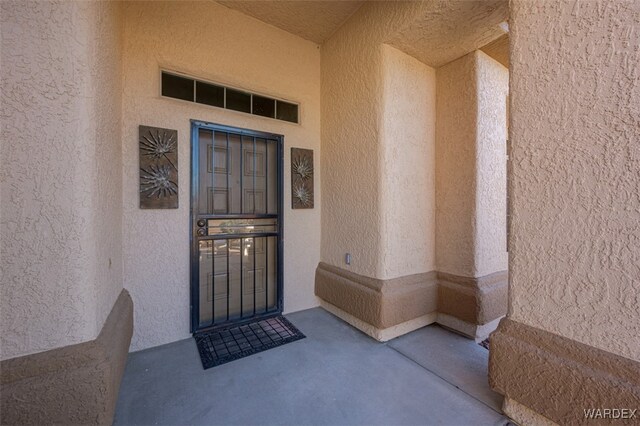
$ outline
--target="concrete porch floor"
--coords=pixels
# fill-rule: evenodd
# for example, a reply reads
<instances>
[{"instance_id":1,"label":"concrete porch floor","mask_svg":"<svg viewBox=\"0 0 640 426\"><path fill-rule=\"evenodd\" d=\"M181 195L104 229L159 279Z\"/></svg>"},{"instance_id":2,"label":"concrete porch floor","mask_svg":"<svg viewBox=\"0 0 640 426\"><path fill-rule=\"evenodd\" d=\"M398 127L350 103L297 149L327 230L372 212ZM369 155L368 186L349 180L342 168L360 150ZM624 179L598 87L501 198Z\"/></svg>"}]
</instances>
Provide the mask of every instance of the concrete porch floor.
<instances>
[{"instance_id":1,"label":"concrete porch floor","mask_svg":"<svg viewBox=\"0 0 640 426\"><path fill-rule=\"evenodd\" d=\"M320 308L285 315L308 338L207 370L203 370L194 340L190 339L130 354L121 387L114 423L118 425L140 425L163 424L178 425L211 424L276 425L505 425L509 420L500 414L501 397L490 390L487 381L487 351L474 342L433 324L383 344L374 340Z\"/></svg>"}]
</instances>

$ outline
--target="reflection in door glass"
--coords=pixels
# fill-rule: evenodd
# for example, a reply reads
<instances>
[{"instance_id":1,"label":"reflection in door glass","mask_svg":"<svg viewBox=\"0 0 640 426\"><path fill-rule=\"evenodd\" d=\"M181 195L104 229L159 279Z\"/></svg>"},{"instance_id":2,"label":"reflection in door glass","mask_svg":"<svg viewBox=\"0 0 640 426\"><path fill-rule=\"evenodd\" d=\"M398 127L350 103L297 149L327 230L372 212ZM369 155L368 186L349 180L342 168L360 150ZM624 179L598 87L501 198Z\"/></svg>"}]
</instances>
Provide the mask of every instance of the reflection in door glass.
<instances>
[{"instance_id":1,"label":"reflection in door glass","mask_svg":"<svg viewBox=\"0 0 640 426\"><path fill-rule=\"evenodd\" d=\"M278 269L278 255L280 224L279 213L280 198L278 181L281 177L279 170L279 140L244 135L202 127L197 131L197 157L194 161L197 166L197 182L194 209L194 253L197 257L194 288L197 293L197 313L194 317L194 327L200 329L252 318L278 311L280 298L278 291L281 280Z\"/></svg>"},{"instance_id":2,"label":"reflection in door glass","mask_svg":"<svg viewBox=\"0 0 640 426\"><path fill-rule=\"evenodd\" d=\"M199 242L200 298L200 327L207 327L217 322L245 318L275 310L277 301L277 263L276 236L236 239L205 240Z\"/></svg>"}]
</instances>

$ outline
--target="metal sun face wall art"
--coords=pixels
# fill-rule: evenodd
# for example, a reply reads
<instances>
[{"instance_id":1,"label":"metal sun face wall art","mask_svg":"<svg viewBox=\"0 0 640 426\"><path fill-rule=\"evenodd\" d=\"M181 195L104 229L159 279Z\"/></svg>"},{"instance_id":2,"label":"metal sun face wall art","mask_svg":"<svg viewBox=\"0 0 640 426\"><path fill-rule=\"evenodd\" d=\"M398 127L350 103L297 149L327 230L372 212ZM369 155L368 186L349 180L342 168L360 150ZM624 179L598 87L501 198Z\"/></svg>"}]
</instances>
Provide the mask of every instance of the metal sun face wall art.
<instances>
[{"instance_id":1,"label":"metal sun face wall art","mask_svg":"<svg viewBox=\"0 0 640 426\"><path fill-rule=\"evenodd\" d=\"M314 180L313 157L313 150L297 148L291 148L291 166L292 188L292 209L310 209L314 208Z\"/></svg>"},{"instance_id":2,"label":"metal sun face wall art","mask_svg":"<svg viewBox=\"0 0 640 426\"><path fill-rule=\"evenodd\" d=\"M139 192L141 209L163 209L178 208L178 158L177 149L178 139L176 130L145 126L139 125L139 157L140 177Z\"/></svg>"}]
</instances>

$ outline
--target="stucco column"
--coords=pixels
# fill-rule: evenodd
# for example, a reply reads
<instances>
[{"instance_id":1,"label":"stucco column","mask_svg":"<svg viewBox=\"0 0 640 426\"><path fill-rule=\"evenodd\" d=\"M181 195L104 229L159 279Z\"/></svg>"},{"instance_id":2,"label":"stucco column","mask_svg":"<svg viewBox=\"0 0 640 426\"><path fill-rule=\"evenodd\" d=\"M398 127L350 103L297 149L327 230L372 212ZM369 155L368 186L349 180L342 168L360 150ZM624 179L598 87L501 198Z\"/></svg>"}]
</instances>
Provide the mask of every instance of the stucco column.
<instances>
[{"instance_id":1,"label":"stucco column","mask_svg":"<svg viewBox=\"0 0 640 426\"><path fill-rule=\"evenodd\" d=\"M508 90L508 69L481 51L475 51L437 69L436 176L436 258L439 287L438 322L473 337L483 337L491 328L491 323L505 314L507 305L506 196L506 105Z\"/></svg>"},{"instance_id":2,"label":"stucco column","mask_svg":"<svg viewBox=\"0 0 640 426\"><path fill-rule=\"evenodd\" d=\"M130 296L122 288L122 189L120 124L121 116L121 4L117 2L36 2L4 1L0 3L2 76L0 186L0 253L2 273L0 323L0 411L5 424L111 424L131 337L132 307Z\"/></svg>"},{"instance_id":3,"label":"stucco column","mask_svg":"<svg viewBox=\"0 0 640 426\"><path fill-rule=\"evenodd\" d=\"M521 424L538 424L547 420L562 424L584 424L592 416L603 424L634 424L640 417L637 411L634 419L620 420L624 410L640 409L640 107L640 51L637 44L640 25L640 3L636 1L543 1L515 0L511 2L511 91L510 128L512 173L510 177L511 214L509 314L491 338L490 377L492 387L506 396L505 412Z\"/></svg>"},{"instance_id":4,"label":"stucco column","mask_svg":"<svg viewBox=\"0 0 640 426\"><path fill-rule=\"evenodd\" d=\"M436 232L437 224L436 168L437 88L436 68L503 35L499 25L507 14L506 2L371 2L363 6L322 45L322 127L323 167L322 260L316 272L316 293L331 311L377 338L384 339L436 321L439 303ZM472 128L462 136L472 139L470 164L473 177L465 181L473 185L472 197L459 197L452 193L451 202L470 202L468 223L450 224L450 238L461 225L469 240L469 269L447 268L452 285L461 290L455 305L463 305L468 318L447 317L459 322L457 328L475 337L477 324L484 324L504 314L506 309L505 190L506 69L482 53L473 53L474 72L469 75L473 95L465 100L474 111L468 118ZM471 18L477 27L473 32L451 31ZM487 97L477 96L476 91L486 88L497 88ZM457 209L444 208L448 214L459 218ZM351 263L345 262L345 253L350 253ZM482 147L476 159L475 144ZM488 113L479 117L478 109ZM418 301L409 305L404 299ZM488 171L476 176L476 170ZM452 125L467 126L462 121Z\"/></svg>"},{"instance_id":5,"label":"stucco column","mask_svg":"<svg viewBox=\"0 0 640 426\"><path fill-rule=\"evenodd\" d=\"M373 2L362 6L322 47L322 147L323 153L322 260L316 272L315 291L324 307L379 340L385 340L435 321L437 300L435 273L434 201L435 197L434 169L435 133L435 69L384 42L404 24L421 17L428 5L418 2L397 3ZM351 263L345 263L345 253L350 253ZM370 22L376 22L375 30Z\"/></svg>"},{"instance_id":6,"label":"stucco column","mask_svg":"<svg viewBox=\"0 0 640 426\"><path fill-rule=\"evenodd\" d=\"M379 233L379 246L381 258L376 266L377 272L373 277L349 271L350 265L331 265L321 262L316 273L316 294L322 298L323 306L377 339L386 340L436 321L437 285L435 278L435 87L435 70L391 46L381 45L380 65L382 73L382 90L379 143L380 159L377 164L379 176L378 212L380 222L377 228L368 228L367 233ZM366 245L357 244L358 250L367 249ZM352 204L349 208L363 208ZM347 240L347 244L357 243Z\"/></svg>"}]
</instances>

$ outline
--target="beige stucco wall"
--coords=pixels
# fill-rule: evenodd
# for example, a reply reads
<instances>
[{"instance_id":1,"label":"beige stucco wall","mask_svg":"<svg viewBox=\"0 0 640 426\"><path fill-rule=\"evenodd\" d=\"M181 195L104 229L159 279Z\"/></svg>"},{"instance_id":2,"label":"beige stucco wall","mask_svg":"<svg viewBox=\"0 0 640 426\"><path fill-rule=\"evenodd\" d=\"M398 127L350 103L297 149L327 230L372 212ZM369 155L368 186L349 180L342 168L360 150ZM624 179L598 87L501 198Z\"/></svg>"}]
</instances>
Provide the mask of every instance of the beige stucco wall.
<instances>
[{"instance_id":1,"label":"beige stucco wall","mask_svg":"<svg viewBox=\"0 0 640 426\"><path fill-rule=\"evenodd\" d=\"M131 294L135 305L133 351L189 337L189 302L190 119L194 119L281 134L285 136L284 223L284 287L285 313L318 305L313 290L314 272L320 258L321 167L320 161L320 51L317 45L212 2L130 2L125 4L123 130L124 284ZM160 97L160 68L175 71L300 103L300 125ZM179 208L175 210L139 210L138 183L138 128L140 124L177 129L179 141ZM289 167L290 147L313 148L315 156L315 208L311 210L291 210Z\"/></svg>"},{"instance_id":2,"label":"beige stucco wall","mask_svg":"<svg viewBox=\"0 0 640 426\"><path fill-rule=\"evenodd\" d=\"M475 50L477 91L476 165L476 204L475 249L474 259L477 277L508 269L506 208L507 196L507 99L509 91L509 73L508 69L482 51Z\"/></svg>"},{"instance_id":3,"label":"beige stucco wall","mask_svg":"<svg viewBox=\"0 0 640 426\"><path fill-rule=\"evenodd\" d=\"M483 38L491 38L506 15L506 3L501 1L483 4L439 2L371 2L364 5L322 46L322 110L323 176L322 261L365 276L386 279L433 270L436 266L435 223L435 128L436 124L435 71L425 64L440 63L452 53L443 47L454 41L461 54L481 46ZM465 237L453 236L453 242L443 257L455 260L463 250L471 257L462 261L462 268L453 268L443 260L444 271L473 276L506 268L505 231L488 236L486 223L496 221L495 210L505 214L504 200L498 201L492 191L504 193L505 166L501 170L484 157L481 165L491 169L481 182L460 190L460 197L439 209L443 215L453 215L451 234L464 233ZM496 107L480 120L477 114L479 98L472 92L467 98L453 100L451 115L470 125L473 129L460 128L453 130L460 138L480 136L505 140L503 114L500 118L503 134L494 132ZM479 86L475 78L490 80L496 76L495 68L489 67L480 74L477 64L480 53L472 55L474 75L470 77L468 90L475 91ZM409 40L419 46L421 62L385 44L389 42L405 51ZM449 31L455 26L450 22L468 22L468 16L475 16L475 31ZM475 194L476 188L491 199L476 207L476 198L464 195L465 190ZM475 245L478 238L484 238L484 248L491 249L491 254L476 256ZM462 211L469 216L480 212L488 217L476 220L471 216L464 224L456 219ZM452 153L450 168L459 169L458 153ZM494 154L493 142L486 142L487 155ZM344 263L344 253L352 253L351 266ZM480 162L472 148L468 162ZM475 173L475 168L451 172L455 174ZM489 106L493 100L490 95L481 106ZM493 184L499 172L502 180L498 186Z\"/></svg>"},{"instance_id":4,"label":"beige stucco wall","mask_svg":"<svg viewBox=\"0 0 640 426\"><path fill-rule=\"evenodd\" d=\"M90 340L96 337L122 288L121 223L120 71L121 67L120 4L113 2L1 2L2 126L0 169L0 251L2 268L0 342L1 358L5 359Z\"/></svg>"},{"instance_id":5,"label":"beige stucco wall","mask_svg":"<svg viewBox=\"0 0 640 426\"><path fill-rule=\"evenodd\" d=\"M380 230L380 163L378 118L381 112L382 77L380 67L382 56L377 37L366 30L366 26L371 20L371 5L366 4L321 46L322 58L322 157L321 166L323 178L322 187L323 200L322 211L322 242L321 257L323 262L344 268L365 276L378 277L381 254L380 241L382 237ZM345 265L344 260L345 253L352 253L351 265Z\"/></svg>"},{"instance_id":6,"label":"beige stucco wall","mask_svg":"<svg viewBox=\"0 0 640 426\"><path fill-rule=\"evenodd\" d=\"M93 144L92 161L90 166L93 172L93 182L91 194L92 225L87 235L94 244L94 273L96 308L96 333L99 333L118 298L123 287L122 272L122 205L120 201L122 196L122 149L121 145L122 77L122 5L117 2L95 2L91 7L90 42L91 40L91 73L92 79L90 98L93 105L89 119L93 127L90 140Z\"/></svg>"},{"instance_id":7,"label":"beige stucco wall","mask_svg":"<svg viewBox=\"0 0 640 426\"><path fill-rule=\"evenodd\" d=\"M477 133L477 89L475 76L477 68L476 56L473 52L459 59L437 69L436 174L436 249L437 269L442 272L464 276L475 277L476 273L474 253L476 176L477 171L475 145Z\"/></svg>"},{"instance_id":8,"label":"beige stucco wall","mask_svg":"<svg viewBox=\"0 0 640 426\"><path fill-rule=\"evenodd\" d=\"M421 187L418 193L418 184L428 184L432 159L428 156L431 133L428 128L433 122L433 73L431 69L383 43L407 23L423 15L429 5L418 3L371 2L364 5L329 39L322 46L322 141L323 147L322 168L323 172L322 261L365 276L384 279L424 272L429 268L431 244L429 210L418 213L419 208L426 206L432 196L427 188ZM411 118L417 118L416 128L401 125L410 122L398 98L391 92L403 86L402 93L410 96ZM387 227L392 231L402 230L402 236L411 233L418 249L415 253L408 253L409 247L400 247L400 237L389 233ZM424 169L416 174L401 162L412 156L410 165ZM344 253L352 253L352 265L344 265ZM384 116L388 112L401 122L385 121ZM416 176L414 187L405 185L412 175ZM410 150L401 152L399 143L405 143ZM418 91L411 93L404 87L405 83ZM421 225L411 232L408 223ZM385 174L398 172L397 177ZM393 223L399 217L402 223ZM403 209L409 198L410 205Z\"/></svg>"},{"instance_id":9,"label":"beige stucco wall","mask_svg":"<svg viewBox=\"0 0 640 426\"><path fill-rule=\"evenodd\" d=\"M435 142L436 100L436 70L389 45L382 45L382 58L383 97L380 133L381 141L381 223L382 243L381 247L382 269L380 273L383 279L388 279L435 270Z\"/></svg>"},{"instance_id":10,"label":"beige stucco wall","mask_svg":"<svg viewBox=\"0 0 640 426\"><path fill-rule=\"evenodd\" d=\"M640 26L640 3L632 1L538 1L519 0L511 3L511 108L510 113L512 219L510 247L510 315L512 319L640 362L640 131L640 55L637 30Z\"/></svg>"},{"instance_id":11,"label":"beige stucco wall","mask_svg":"<svg viewBox=\"0 0 640 426\"><path fill-rule=\"evenodd\" d=\"M481 51L475 51L442 67L437 70L437 89L436 208L436 254L438 271L468 277L479 277L507 269L506 231L506 99L508 92L508 70L500 64Z\"/></svg>"}]
</instances>

